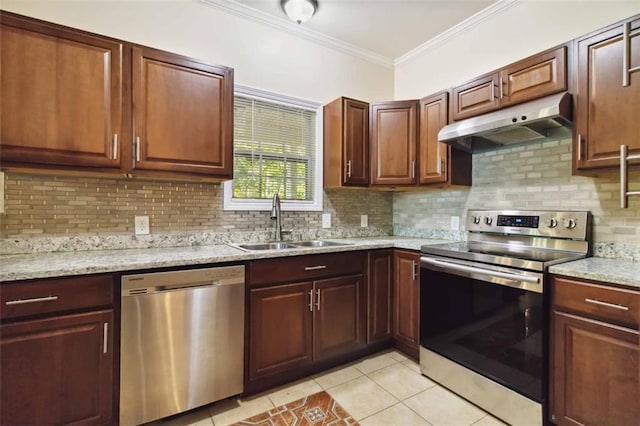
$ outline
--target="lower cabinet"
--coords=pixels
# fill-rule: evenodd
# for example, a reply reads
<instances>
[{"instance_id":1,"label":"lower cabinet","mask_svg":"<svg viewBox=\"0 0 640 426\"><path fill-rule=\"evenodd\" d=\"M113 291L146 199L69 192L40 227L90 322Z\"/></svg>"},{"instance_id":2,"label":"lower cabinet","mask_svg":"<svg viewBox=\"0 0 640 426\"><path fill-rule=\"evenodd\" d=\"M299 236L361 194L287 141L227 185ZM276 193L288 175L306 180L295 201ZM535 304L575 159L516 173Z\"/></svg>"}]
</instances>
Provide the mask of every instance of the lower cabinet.
<instances>
[{"instance_id":1,"label":"lower cabinet","mask_svg":"<svg viewBox=\"0 0 640 426\"><path fill-rule=\"evenodd\" d=\"M371 250L368 255L368 277L367 281L368 307L368 320L367 343L373 343L393 339L393 300L394 302L393 250Z\"/></svg>"},{"instance_id":2,"label":"lower cabinet","mask_svg":"<svg viewBox=\"0 0 640 426\"><path fill-rule=\"evenodd\" d=\"M94 425L113 425L114 345L114 314L110 306L97 307L88 312L69 313L69 311L87 310L92 301L104 305L112 304L112 282L107 276L34 281L20 284L7 283L2 285L2 324L0 328L1 406L0 425L62 425L71 424ZM61 312L41 314L56 309Z\"/></svg>"},{"instance_id":3,"label":"lower cabinet","mask_svg":"<svg viewBox=\"0 0 640 426\"><path fill-rule=\"evenodd\" d=\"M558 425L632 425L637 426L640 418L640 347L638 330L640 293L575 280L553 277L553 293L550 382L551 420Z\"/></svg>"},{"instance_id":4,"label":"lower cabinet","mask_svg":"<svg viewBox=\"0 0 640 426\"><path fill-rule=\"evenodd\" d=\"M364 279L365 252L350 252L259 260L248 263L248 333L246 357L245 392L251 393L289 381L308 373L319 363L342 359L366 347L366 291Z\"/></svg>"},{"instance_id":5,"label":"lower cabinet","mask_svg":"<svg viewBox=\"0 0 640 426\"><path fill-rule=\"evenodd\" d=\"M419 265L420 253L401 250L395 250L394 267L395 284L394 299L394 325L393 336L396 342L396 347L415 359L419 358L419 314L420 292Z\"/></svg>"}]
</instances>

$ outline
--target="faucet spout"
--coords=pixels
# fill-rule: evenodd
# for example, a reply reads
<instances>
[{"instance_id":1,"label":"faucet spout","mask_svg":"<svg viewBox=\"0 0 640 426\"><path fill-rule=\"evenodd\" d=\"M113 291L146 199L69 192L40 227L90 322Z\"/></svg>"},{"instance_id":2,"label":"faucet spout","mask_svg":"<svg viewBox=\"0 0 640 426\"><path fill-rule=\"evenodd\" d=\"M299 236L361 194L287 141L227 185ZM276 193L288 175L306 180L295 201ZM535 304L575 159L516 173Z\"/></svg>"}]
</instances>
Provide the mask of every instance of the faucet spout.
<instances>
[{"instance_id":1,"label":"faucet spout","mask_svg":"<svg viewBox=\"0 0 640 426\"><path fill-rule=\"evenodd\" d=\"M281 214L281 206L280 199L278 193L275 193L272 200L271 219L275 220L274 239L276 241L282 241L282 237Z\"/></svg>"}]
</instances>

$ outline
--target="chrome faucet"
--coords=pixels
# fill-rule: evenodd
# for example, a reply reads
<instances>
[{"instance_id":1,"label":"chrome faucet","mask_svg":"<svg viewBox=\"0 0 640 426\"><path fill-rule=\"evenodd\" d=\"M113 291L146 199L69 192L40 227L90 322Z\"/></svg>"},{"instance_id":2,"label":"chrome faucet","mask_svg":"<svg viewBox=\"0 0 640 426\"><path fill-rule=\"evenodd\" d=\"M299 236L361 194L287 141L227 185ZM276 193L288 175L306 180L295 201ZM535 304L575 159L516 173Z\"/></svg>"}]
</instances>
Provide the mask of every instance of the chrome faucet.
<instances>
[{"instance_id":1,"label":"chrome faucet","mask_svg":"<svg viewBox=\"0 0 640 426\"><path fill-rule=\"evenodd\" d=\"M272 204L271 215L270 217L272 220L275 219L275 233L274 238L276 242L282 241L282 237L281 214L281 206L280 199L278 193L275 193L273 197Z\"/></svg>"}]
</instances>

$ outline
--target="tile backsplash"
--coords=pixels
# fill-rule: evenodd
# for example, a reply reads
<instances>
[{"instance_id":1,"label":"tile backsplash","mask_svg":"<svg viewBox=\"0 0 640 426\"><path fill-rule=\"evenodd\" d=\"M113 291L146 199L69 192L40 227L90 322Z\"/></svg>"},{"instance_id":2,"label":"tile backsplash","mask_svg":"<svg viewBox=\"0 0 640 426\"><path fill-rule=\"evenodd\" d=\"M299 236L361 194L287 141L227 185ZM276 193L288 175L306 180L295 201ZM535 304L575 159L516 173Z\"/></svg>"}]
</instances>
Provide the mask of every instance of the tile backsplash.
<instances>
[{"instance_id":1,"label":"tile backsplash","mask_svg":"<svg viewBox=\"0 0 640 426\"><path fill-rule=\"evenodd\" d=\"M295 230L294 238L320 238L394 235L452 239L463 239L465 214L468 209L486 208L590 210L594 217L594 240L597 255L630 258L640 261L640 197L630 197L628 210L619 208L619 176L616 170L603 172L597 177L571 176L571 140L564 140L507 147L473 155L473 188L436 189L425 192L390 193L367 190L338 189L325 190L323 210L332 215L332 229L321 229L321 212L283 212L283 229ZM272 237L273 222L266 211L223 211L223 188L219 184L33 175L8 173L5 179L6 214L0 216L0 254L46 251L217 244L226 242L265 241ZM134 215L150 216L151 236L133 236ZM630 190L640 191L640 170L630 172ZM450 216L461 216L461 231L450 231ZM368 214L369 228L360 228L360 214Z\"/></svg>"},{"instance_id":2,"label":"tile backsplash","mask_svg":"<svg viewBox=\"0 0 640 426\"><path fill-rule=\"evenodd\" d=\"M267 238L272 235L273 223L267 211L223 211L223 189L220 184L139 180L12 174L6 174L6 213L0 216L3 240L47 239L84 237L117 236L134 238L133 222L136 215L149 215L152 235L179 234L193 235L210 234L233 234L234 238L242 238L241 234L251 234L252 238ZM296 231L312 237L390 235L392 231L392 193L345 189L324 191L324 212L332 214L332 229L321 229L321 212L282 212L282 229ZM360 228L360 214L369 214L369 228ZM152 237L136 237L140 240Z\"/></svg>"},{"instance_id":3,"label":"tile backsplash","mask_svg":"<svg viewBox=\"0 0 640 426\"><path fill-rule=\"evenodd\" d=\"M602 172L598 177L571 176L571 140L549 142L522 144L473 155L473 186L469 188L419 193L398 193L394 195L394 210L393 217L394 235L420 235L429 236L439 232L450 232L450 215L461 215L461 227L464 227L465 214L468 209L496 209L551 210L555 209L570 210L590 210L594 218L593 238L596 243L622 243L640 245L640 197L629 197L629 209L620 209L619 176L617 171ZM634 171L629 174L630 190L640 190L640 172Z\"/></svg>"}]
</instances>

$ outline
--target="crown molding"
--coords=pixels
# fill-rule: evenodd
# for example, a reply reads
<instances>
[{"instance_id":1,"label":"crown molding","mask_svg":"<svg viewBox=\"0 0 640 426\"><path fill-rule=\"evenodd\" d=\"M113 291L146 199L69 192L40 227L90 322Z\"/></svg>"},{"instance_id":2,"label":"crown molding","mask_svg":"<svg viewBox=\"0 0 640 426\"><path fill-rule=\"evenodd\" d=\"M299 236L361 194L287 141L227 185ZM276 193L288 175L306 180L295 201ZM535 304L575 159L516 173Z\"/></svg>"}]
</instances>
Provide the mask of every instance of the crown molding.
<instances>
[{"instance_id":1,"label":"crown molding","mask_svg":"<svg viewBox=\"0 0 640 426\"><path fill-rule=\"evenodd\" d=\"M233 0L197 0L200 2L215 7L231 14L251 20L296 35L296 36L321 45L368 61L393 70L394 64L393 59L385 56L326 35L317 31L298 25L287 19L276 17L270 14L237 2Z\"/></svg>"},{"instance_id":2,"label":"crown molding","mask_svg":"<svg viewBox=\"0 0 640 426\"><path fill-rule=\"evenodd\" d=\"M440 34L397 58L393 62L395 67L413 59L428 50L436 47L442 44L461 33L470 29L478 25L484 21L498 14L503 12L519 3L522 0L499 0L482 10Z\"/></svg>"}]
</instances>

